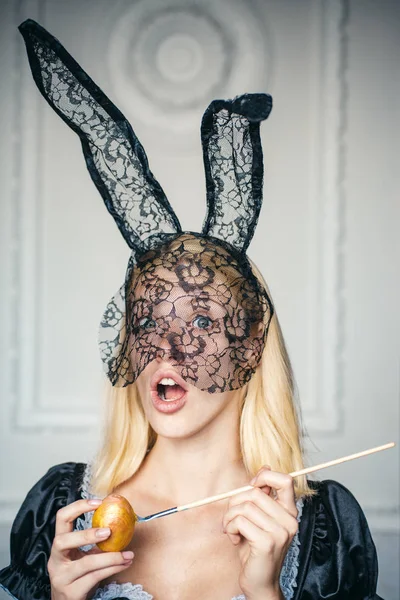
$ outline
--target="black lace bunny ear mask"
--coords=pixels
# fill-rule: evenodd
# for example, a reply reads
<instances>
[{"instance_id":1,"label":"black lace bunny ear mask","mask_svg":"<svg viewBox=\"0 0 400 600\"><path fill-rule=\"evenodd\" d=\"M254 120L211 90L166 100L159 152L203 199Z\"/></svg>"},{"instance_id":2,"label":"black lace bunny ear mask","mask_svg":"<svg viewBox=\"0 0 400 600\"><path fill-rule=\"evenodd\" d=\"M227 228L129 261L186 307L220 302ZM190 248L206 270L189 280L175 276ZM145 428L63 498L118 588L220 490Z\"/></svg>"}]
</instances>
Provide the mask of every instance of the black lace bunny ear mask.
<instances>
[{"instance_id":1,"label":"black lace bunny ear mask","mask_svg":"<svg viewBox=\"0 0 400 600\"><path fill-rule=\"evenodd\" d=\"M214 100L203 115L201 131L206 178L208 213L201 233L184 232L161 187L150 171L145 152L127 120L54 37L32 20L26 20L19 28L25 40L32 73L39 90L55 111L80 137L88 170L107 207L132 251L124 284L107 305L100 327L100 352L106 372L113 386L125 386L134 382L147 365L157 357L166 360L187 382L211 393L239 389L249 381L261 359L273 310L268 294L254 275L245 252L253 236L262 203L263 164L259 128L260 122L268 117L272 107L272 98L265 94L246 94L231 101Z\"/></svg>"}]
</instances>

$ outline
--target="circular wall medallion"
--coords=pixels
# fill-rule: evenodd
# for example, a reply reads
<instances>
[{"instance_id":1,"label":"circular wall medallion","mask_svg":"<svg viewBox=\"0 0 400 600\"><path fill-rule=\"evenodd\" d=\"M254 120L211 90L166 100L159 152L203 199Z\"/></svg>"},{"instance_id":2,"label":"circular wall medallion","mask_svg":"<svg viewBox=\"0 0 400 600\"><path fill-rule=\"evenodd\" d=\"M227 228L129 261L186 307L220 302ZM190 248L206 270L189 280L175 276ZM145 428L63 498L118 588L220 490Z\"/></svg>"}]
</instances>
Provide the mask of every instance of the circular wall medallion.
<instances>
[{"instance_id":1,"label":"circular wall medallion","mask_svg":"<svg viewBox=\"0 0 400 600\"><path fill-rule=\"evenodd\" d=\"M163 75L166 80L176 84L189 82L189 81L198 77L204 67L203 53L201 46L196 39L186 34L181 34L177 33L171 35L160 44L156 55L156 65L159 72Z\"/></svg>"},{"instance_id":2,"label":"circular wall medallion","mask_svg":"<svg viewBox=\"0 0 400 600\"><path fill-rule=\"evenodd\" d=\"M266 91L269 69L269 54L265 23L256 12L254 5L247 0L220 0L216 2L204 0L200 3L192 0L140 0L130 6L115 22L109 36L108 67L116 104L133 124L142 121L149 128L160 132L163 128L174 135L168 138L168 146L188 148L195 136L198 144L199 117L213 98L231 98L242 93L256 91Z\"/></svg>"}]
</instances>

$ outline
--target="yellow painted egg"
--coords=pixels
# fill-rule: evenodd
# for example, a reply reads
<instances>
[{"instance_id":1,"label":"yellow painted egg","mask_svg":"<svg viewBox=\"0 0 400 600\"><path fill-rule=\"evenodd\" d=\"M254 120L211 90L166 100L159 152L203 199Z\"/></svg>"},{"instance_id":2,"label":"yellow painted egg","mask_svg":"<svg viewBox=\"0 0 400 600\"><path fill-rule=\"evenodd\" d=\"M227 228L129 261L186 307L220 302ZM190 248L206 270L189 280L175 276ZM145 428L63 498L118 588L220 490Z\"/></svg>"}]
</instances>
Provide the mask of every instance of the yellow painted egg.
<instances>
[{"instance_id":1,"label":"yellow painted egg","mask_svg":"<svg viewBox=\"0 0 400 600\"><path fill-rule=\"evenodd\" d=\"M98 548L106 552L115 552L120 551L127 547L132 539L137 519L137 517L131 505L125 497L115 494L111 494L104 499L102 503L95 511L93 515L92 528L99 528L109 527L111 531L110 536L105 540L97 543Z\"/></svg>"}]
</instances>

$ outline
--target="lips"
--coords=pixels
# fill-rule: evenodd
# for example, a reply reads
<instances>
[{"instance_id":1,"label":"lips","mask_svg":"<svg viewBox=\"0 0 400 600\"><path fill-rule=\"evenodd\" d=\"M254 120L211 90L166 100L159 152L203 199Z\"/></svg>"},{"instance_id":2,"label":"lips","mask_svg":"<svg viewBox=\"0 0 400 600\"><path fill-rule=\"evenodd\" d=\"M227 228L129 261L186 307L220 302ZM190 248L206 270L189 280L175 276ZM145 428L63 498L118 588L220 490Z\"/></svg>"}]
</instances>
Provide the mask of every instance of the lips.
<instances>
[{"instance_id":1,"label":"lips","mask_svg":"<svg viewBox=\"0 0 400 600\"><path fill-rule=\"evenodd\" d=\"M186 399L188 387L185 381L174 371L170 369L163 369L156 372L152 378L150 384L151 397L154 406L158 411L169 414L173 413L181 409L186 403Z\"/></svg>"}]
</instances>

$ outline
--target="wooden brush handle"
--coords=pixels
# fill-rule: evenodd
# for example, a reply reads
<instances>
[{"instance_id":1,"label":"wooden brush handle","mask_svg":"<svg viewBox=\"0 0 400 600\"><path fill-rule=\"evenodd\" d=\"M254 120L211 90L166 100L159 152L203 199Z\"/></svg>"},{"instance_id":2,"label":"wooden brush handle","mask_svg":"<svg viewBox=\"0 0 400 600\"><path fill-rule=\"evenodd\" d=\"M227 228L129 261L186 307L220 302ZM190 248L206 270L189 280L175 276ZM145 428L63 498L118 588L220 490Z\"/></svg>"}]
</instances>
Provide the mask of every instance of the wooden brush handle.
<instances>
[{"instance_id":1,"label":"wooden brush handle","mask_svg":"<svg viewBox=\"0 0 400 600\"><path fill-rule=\"evenodd\" d=\"M304 475L352 460L371 454L394 447L396 443L393 442L360 452L337 459L290 473L293 478ZM183 505L177 507L177 512L212 503L230 497L239 493L251 490L255 486L249 485L235 489L225 493L220 494L187 504Z\"/></svg>"}]
</instances>

